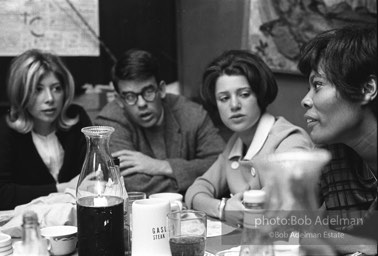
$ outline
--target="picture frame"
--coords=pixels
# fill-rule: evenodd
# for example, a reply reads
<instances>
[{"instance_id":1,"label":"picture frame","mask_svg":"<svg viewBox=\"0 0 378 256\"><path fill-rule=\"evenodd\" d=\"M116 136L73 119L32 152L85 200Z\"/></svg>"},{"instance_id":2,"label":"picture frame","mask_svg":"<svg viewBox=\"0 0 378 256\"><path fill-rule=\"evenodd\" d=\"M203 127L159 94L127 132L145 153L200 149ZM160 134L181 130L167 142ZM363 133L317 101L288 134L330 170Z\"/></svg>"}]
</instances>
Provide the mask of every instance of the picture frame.
<instances>
[{"instance_id":1,"label":"picture frame","mask_svg":"<svg viewBox=\"0 0 378 256\"><path fill-rule=\"evenodd\" d=\"M262 58L274 72L298 74L297 65L300 52L300 48L316 35L327 30L350 25L365 26L368 24L377 24L377 1L343 0L250 0L249 17L247 20L247 33L245 47L251 50Z\"/></svg>"}]
</instances>

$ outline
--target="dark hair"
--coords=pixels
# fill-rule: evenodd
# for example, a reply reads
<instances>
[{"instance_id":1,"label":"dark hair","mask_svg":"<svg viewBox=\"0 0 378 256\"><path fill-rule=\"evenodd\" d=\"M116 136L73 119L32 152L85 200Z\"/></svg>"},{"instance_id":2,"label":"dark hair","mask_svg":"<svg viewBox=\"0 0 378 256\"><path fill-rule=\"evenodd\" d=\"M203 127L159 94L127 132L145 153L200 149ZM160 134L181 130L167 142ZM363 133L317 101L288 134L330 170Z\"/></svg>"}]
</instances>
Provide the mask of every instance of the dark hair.
<instances>
[{"instance_id":1,"label":"dark hair","mask_svg":"<svg viewBox=\"0 0 378 256\"><path fill-rule=\"evenodd\" d=\"M362 99L363 93L362 89L364 85L372 75L377 76L377 37L376 26L370 26L366 27L347 27L326 31L318 35L307 44L302 47L301 52L301 56L298 64L298 68L302 73L308 77L312 70L317 71L321 68L330 82L334 85L342 97L351 101L358 101ZM377 97L369 105L377 118L377 112L376 105Z\"/></svg>"},{"instance_id":2,"label":"dark hair","mask_svg":"<svg viewBox=\"0 0 378 256\"><path fill-rule=\"evenodd\" d=\"M119 80L129 80L142 81L154 77L158 83L159 81L159 72L157 59L150 53L146 51L138 49L130 49L123 54L113 67L112 72L112 78L114 86L116 91L119 92L118 83Z\"/></svg>"},{"instance_id":3,"label":"dark hair","mask_svg":"<svg viewBox=\"0 0 378 256\"><path fill-rule=\"evenodd\" d=\"M264 112L267 106L275 99L278 90L276 81L272 72L260 57L246 50L230 50L224 52L207 66L202 78L201 97L206 101L216 106L215 93L215 85L218 78L223 75L241 75L246 78L252 90L257 95L258 104L262 112Z\"/></svg>"}]
</instances>

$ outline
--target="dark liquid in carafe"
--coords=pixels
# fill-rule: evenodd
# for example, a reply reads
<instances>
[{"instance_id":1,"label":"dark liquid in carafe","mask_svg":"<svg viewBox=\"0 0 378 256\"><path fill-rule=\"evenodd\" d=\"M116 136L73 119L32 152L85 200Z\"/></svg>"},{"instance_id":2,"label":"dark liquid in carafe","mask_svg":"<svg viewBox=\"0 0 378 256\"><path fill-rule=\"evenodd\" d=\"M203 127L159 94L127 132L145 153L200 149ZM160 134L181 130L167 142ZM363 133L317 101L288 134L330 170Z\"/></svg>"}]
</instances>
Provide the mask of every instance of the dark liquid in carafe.
<instances>
[{"instance_id":1,"label":"dark liquid in carafe","mask_svg":"<svg viewBox=\"0 0 378 256\"><path fill-rule=\"evenodd\" d=\"M94 207L93 201L94 196L80 198L77 203L78 236L78 250L79 256L124 256L124 240L123 229L124 225L123 208L123 201L121 198L112 196L104 196L107 200L109 206L103 207Z\"/></svg>"}]
</instances>

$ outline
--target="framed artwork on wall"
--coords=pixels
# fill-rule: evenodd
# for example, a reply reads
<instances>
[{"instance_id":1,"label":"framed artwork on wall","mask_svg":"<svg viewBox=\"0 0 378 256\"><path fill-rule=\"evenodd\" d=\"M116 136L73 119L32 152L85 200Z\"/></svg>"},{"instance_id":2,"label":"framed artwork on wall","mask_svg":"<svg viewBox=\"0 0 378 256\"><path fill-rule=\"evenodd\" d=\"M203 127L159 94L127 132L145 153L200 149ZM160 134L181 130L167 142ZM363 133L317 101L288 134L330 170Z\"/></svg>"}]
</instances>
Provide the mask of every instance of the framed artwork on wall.
<instances>
[{"instance_id":1,"label":"framed artwork on wall","mask_svg":"<svg viewBox=\"0 0 378 256\"><path fill-rule=\"evenodd\" d=\"M246 47L259 55L269 66L274 72L290 73L297 74L297 63L301 46L307 42L317 34L330 29L351 25L365 26L368 24L377 24L377 1L373 0L249 0L250 4L248 24L248 30L246 40Z\"/></svg>"},{"instance_id":2,"label":"framed artwork on wall","mask_svg":"<svg viewBox=\"0 0 378 256\"><path fill-rule=\"evenodd\" d=\"M99 4L98 0L90 0L86 1L74 0L69 1L61 0L28 1L24 0L0 0L0 56L17 56L28 49L35 48L51 51L61 56L74 56L97 57L100 55L100 47L97 36L99 35Z\"/></svg>"}]
</instances>

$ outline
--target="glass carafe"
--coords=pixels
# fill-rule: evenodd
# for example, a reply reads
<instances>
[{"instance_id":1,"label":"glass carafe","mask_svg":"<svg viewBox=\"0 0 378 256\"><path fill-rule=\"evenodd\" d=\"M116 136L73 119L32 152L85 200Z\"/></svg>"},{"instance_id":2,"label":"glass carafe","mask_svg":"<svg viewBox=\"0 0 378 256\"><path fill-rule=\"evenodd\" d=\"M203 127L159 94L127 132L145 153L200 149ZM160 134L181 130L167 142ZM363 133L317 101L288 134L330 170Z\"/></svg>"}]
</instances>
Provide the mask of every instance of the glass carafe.
<instances>
[{"instance_id":1,"label":"glass carafe","mask_svg":"<svg viewBox=\"0 0 378 256\"><path fill-rule=\"evenodd\" d=\"M316 187L318 184L318 180L322 169L329 161L331 157L329 151L319 149L304 151L297 151L278 153L258 157L253 160L253 165L258 171L267 173L265 185L265 189L267 193L267 207L272 210L289 211L296 210L313 210L317 209Z\"/></svg>"},{"instance_id":2,"label":"glass carafe","mask_svg":"<svg viewBox=\"0 0 378 256\"><path fill-rule=\"evenodd\" d=\"M306 255L305 248L301 246L301 251L298 246L302 243L301 239L304 237L310 237L309 242L320 246L315 247L314 251L321 255L319 252L323 250L330 253L325 255L333 255L332 249L316 234L320 233L314 230L317 217L321 215L319 208L317 194L319 180L322 168L329 162L331 156L328 151L320 149L314 149L314 150L286 152L267 155L253 159L253 165L258 171L266 173L265 185L264 189L267 195L266 206L267 211L265 214L266 220L269 220L269 225L263 225L260 229L264 232L271 234L273 239L285 241L284 245L289 244L291 249L290 255Z\"/></svg>"},{"instance_id":3,"label":"glass carafe","mask_svg":"<svg viewBox=\"0 0 378 256\"><path fill-rule=\"evenodd\" d=\"M110 255L115 256L124 254L123 228L124 224L123 211L124 211L123 186L121 181L120 174L115 167L109 151L109 140L114 128L105 126L90 126L82 129L87 141L87 150L76 191L78 232L79 255L102 256Z\"/></svg>"}]
</instances>

